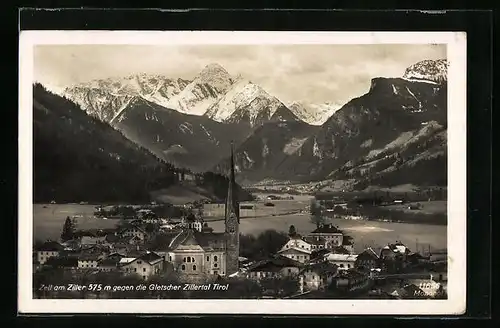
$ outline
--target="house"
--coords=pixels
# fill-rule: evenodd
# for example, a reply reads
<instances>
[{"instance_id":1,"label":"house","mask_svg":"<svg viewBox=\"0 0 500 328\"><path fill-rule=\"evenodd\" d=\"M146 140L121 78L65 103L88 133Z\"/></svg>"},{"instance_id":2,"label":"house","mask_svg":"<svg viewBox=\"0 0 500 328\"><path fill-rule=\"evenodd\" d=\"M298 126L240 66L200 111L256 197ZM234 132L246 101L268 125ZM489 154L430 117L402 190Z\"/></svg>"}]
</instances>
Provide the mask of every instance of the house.
<instances>
[{"instance_id":1,"label":"house","mask_svg":"<svg viewBox=\"0 0 500 328\"><path fill-rule=\"evenodd\" d=\"M298 275L300 270L304 265L300 262L289 258L284 256L279 255L265 260L256 263L248 268L246 274L247 278L257 280L268 278L274 278L292 276Z\"/></svg>"},{"instance_id":2,"label":"house","mask_svg":"<svg viewBox=\"0 0 500 328\"><path fill-rule=\"evenodd\" d=\"M125 237L136 237L143 241L147 240L148 235L146 231L142 228L140 226L132 225L122 229L119 233L120 236Z\"/></svg>"},{"instance_id":3,"label":"house","mask_svg":"<svg viewBox=\"0 0 500 328\"><path fill-rule=\"evenodd\" d=\"M106 236L101 236L97 237L91 236L82 236L80 241L80 245L83 247L85 247L97 245L102 245L107 244Z\"/></svg>"},{"instance_id":4,"label":"house","mask_svg":"<svg viewBox=\"0 0 500 328\"><path fill-rule=\"evenodd\" d=\"M112 252L111 247L111 245L107 245L97 244L95 245L91 245L83 249L82 250L80 254L95 255L99 259L105 258L106 256Z\"/></svg>"},{"instance_id":5,"label":"house","mask_svg":"<svg viewBox=\"0 0 500 328\"><path fill-rule=\"evenodd\" d=\"M331 263L337 265L339 271L352 269L355 267L355 263L357 258L357 255L347 254L338 254L330 253L325 256L325 259Z\"/></svg>"},{"instance_id":6,"label":"house","mask_svg":"<svg viewBox=\"0 0 500 328\"><path fill-rule=\"evenodd\" d=\"M97 269L99 260L100 260L99 256L96 254L81 254L78 258L78 269L88 269L92 268Z\"/></svg>"},{"instance_id":7,"label":"house","mask_svg":"<svg viewBox=\"0 0 500 328\"><path fill-rule=\"evenodd\" d=\"M81 246L80 241L79 239L71 239L60 244L64 246L64 250L67 251L75 251L79 250Z\"/></svg>"},{"instance_id":8,"label":"house","mask_svg":"<svg viewBox=\"0 0 500 328\"><path fill-rule=\"evenodd\" d=\"M379 268L380 264L380 259L378 254L370 247L369 247L359 254L358 255L355 262L355 268L361 271L370 271L373 269Z\"/></svg>"},{"instance_id":9,"label":"house","mask_svg":"<svg viewBox=\"0 0 500 328\"><path fill-rule=\"evenodd\" d=\"M305 263L309 261L311 257L312 251L312 245L303 240L299 238L292 237L282 248L279 252L277 253L281 255L300 262Z\"/></svg>"},{"instance_id":10,"label":"house","mask_svg":"<svg viewBox=\"0 0 500 328\"><path fill-rule=\"evenodd\" d=\"M306 263L310 261L311 257L312 251L296 247L291 247L289 248L283 249L279 251L278 250L278 254L302 263Z\"/></svg>"},{"instance_id":11,"label":"house","mask_svg":"<svg viewBox=\"0 0 500 328\"><path fill-rule=\"evenodd\" d=\"M50 257L45 263L45 265L49 265L53 267L66 269L70 269L70 270L79 268L78 267L78 259L74 257L60 254L59 256L55 257Z\"/></svg>"},{"instance_id":12,"label":"house","mask_svg":"<svg viewBox=\"0 0 500 328\"><path fill-rule=\"evenodd\" d=\"M197 231L200 232L203 230L203 219L199 218L197 218L193 215L189 215L191 216L183 217L181 223L184 228L188 229L192 229Z\"/></svg>"},{"instance_id":13,"label":"house","mask_svg":"<svg viewBox=\"0 0 500 328\"><path fill-rule=\"evenodd\" d=\"M116 240L115 239L115 244L122 245L142 245L144 241L139 237L134 235L135 236L125 236L121 237Z\"/></svg>"},{"instance_id":14,"label":"house","mask_svg":"<svg viewBox=\"0 0 500 328\"><path fill-rule=\"evenodd\" d=\"M309 290L313 290L324 289L330 285L338 271L336 265L331 263L327 261L323 261L323 262L312 264L305 267L299 273L300 277L301 291Z\"/></svg>"},{"instance_id":15,"label":"house","mask_svg":"<svg viewBox=\"0 0 500 328\"><path fill-rule=\"evenodd\" d=\"M330 250L323 248L321 249L317 249L312 251L311 255L311 259L309 263L313 263L322 262L325 260L325 256L329 254L330 254Z\"/></svg>"},{"instance_id":16,"label":"house","mask_svg":"<svg viewBox=\"0 0 500 328\"><path fill-rule=\"evenodd\" d=\"M98 268L100 271L107 272L114 271L118 269L119 265L121 259L125 257L124 255L117 253L113 253L109 255L106 258L99 260L98 264Z\"/></svg>"},{"instance_id":17,"label":"house","mask_svg":"<svg viewBox=\"0 0 500 328\"><path fill-rule=\"evenodd\" d=\"M343 271L339 271L339 274L335 277L335 281L334 283L337 289L346 292L352 292L369 289L371 282L368 275L355 269L350 269Z\"/></svg>"},{"instance_id":18,"label":"house","mask_svg":"<svg viewBox=\"0 0 500 328\"><path fill-rule=\"evenodd\" d=\"M326 247L326 240L324 237L316 236L306 236L302 238L306 243L310 244L312 250L323 249Z\"/></svg>"},{"instance_id":19,"label":"house","mask_svg":"<svg viewBox=\"0 0 500 328\"><path fill-rule=\"evenodd\" d=\"M330 248L335 246L339 246L343 245L343 232L336 227L332 224L320 224L315 230L311 232L308 236L313 237L322 237L326 240L325 247Z\"/></svg>"},{"instance_id":20,"label":"house","mask_svg":"<svg viewBox=\"0 0 500 328\"><path fill-rule=\"evenodd\" d=\"M123 257L119 262L119 267L121 271L132 274L137 274L142 277L143 280L147 280L153 275L161 273L163 269L163 258L157 254L153 252L147 252L142 255L131 260L127 261L123 261Z\"/></svg>"},{"instance_id":21,"label":"house","mask_svg":"<svg viewBox=\"0 0 500 328\"><path fill-rule=\"evenodd\" d=\"M380 252L380 257L383 269L387 271L396 272L406 267L408 255L412 252L404 245L399 241L393 244L389 244L383 247Z\"/></svg>"},{"instance_id":22,"label":"house","mask_svg":"<svg viewBox=\"0 0 500 328\"><path fill-rule=\"evenodd\" d=\"M59 243L55 241L48 241L44 243L37 249L36 254L36 260L39 264L43 265L48 259L52 257L57 257L64 250L64 246Z\"/></svg>"}]
</instances>

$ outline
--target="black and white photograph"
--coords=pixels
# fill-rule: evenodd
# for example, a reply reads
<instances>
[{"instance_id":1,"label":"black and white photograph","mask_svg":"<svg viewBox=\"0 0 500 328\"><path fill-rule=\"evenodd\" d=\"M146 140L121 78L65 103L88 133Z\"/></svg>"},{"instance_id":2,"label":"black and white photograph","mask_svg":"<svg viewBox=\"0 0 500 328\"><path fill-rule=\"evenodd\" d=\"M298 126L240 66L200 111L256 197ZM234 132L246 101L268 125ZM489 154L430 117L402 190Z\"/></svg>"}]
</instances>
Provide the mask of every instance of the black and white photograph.
<instances>
[{"instance_id":1,"label":"black and white photograph","mask_svg":"<svg viewBox=\"0 0 500 328\"><path fill-rule=\"evenodd\" d=\"M366 313L459 313L465 306L465 59L465 35L453 32L337 33L251 32L150 32L34 31L21 33L20 100L20 204L19 228L20 294L30 311L86 312L104 311L104 303L115 312L217 313L223 311L243 313ZM325 301L310 307L308 300Z\"/></svg>"}]
</instances>

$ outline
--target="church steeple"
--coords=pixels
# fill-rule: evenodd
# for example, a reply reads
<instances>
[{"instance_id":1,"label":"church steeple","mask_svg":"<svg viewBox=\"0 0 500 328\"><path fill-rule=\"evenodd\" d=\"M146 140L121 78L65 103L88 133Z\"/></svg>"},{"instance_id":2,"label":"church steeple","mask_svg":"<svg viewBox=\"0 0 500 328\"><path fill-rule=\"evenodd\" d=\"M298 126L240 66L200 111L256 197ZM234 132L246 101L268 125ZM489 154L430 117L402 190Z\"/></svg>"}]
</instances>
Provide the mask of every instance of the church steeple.
<instances>
[{"instance_id":1,"label":"church steeple","mask_svg":"<svg viewBox=\"0 0 500 328\"><path fill-rule=\"evenodd\" d=\"M230 165L229 180L228 193L225 206L225 231L227 239L226 240L226 274L230 275L239 271L239 219L240 221L239 212L239 203L237 197L237 191L235 177L233 144L231 141L231 152Z\"/></svg>"},{"instance_id":2,"label":"church steeple","mask_svg":"<svg viewBox=\"0 0 500 328\"><path fill-rule=\"evenodd\" d=\"M226 201L226 211L225 215L226 221L233 213L239 221L239 204L237 195L237 191L235 179L234 157L233 142L231 142L231 146L230 167L229 178L228 193Z\"/></svg>"}]
</instances>

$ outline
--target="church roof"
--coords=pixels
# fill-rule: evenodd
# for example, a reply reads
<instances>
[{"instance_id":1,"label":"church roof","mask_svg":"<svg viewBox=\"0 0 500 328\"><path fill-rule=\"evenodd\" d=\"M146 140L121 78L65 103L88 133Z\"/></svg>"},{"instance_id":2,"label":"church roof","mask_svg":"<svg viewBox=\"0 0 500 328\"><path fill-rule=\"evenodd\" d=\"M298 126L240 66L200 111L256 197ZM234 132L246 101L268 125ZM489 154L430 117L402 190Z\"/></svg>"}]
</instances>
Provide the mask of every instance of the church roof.
<instances>
[{"instance_id":1,"label":"church roof","mask_svg":"<svg viewBox=\"0 0 500 328\"><path fill-rule=\"evenodd\" d=\"M175 236L170 243L168 247L170 250L174 250L182 246L199 246L205 250L221 249L225 247L226 235L225 233L207 233L195 231L190 229L187 229L182 231Z\"/></svg>"}]
</instances>

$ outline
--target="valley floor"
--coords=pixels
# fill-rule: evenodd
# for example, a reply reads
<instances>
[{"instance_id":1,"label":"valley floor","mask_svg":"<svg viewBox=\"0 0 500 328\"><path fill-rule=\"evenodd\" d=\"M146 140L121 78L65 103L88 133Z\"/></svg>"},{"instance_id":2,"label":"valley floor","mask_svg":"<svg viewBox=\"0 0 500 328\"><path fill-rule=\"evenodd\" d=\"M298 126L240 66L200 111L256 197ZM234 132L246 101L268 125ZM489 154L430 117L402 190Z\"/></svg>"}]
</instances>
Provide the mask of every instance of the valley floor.
<instances>
[{"instance_id":1,"label":"valley floor","mask_svg":"<svg viewBox=\"0 0 500 328\"><path fill-rule=\"evenodd\" d=\"M442 249L447 248L447 225L441 225L370 221L358 220L330 219L329 221L348 233L356 240L355 248L363 249L366 244L376 247L400 240L404 243L410 245L421 244L430 245L432 249ZM262 206L264 201L260 201L262 214L260 217L242 216L240 223L240 233L245 234L252 234L256 235L266 230L272 230L288 232L290 225L294 225L298 233L305 234L315 229L316 225L311 220L307 208L309 197L291 201L286 200L274 201L275 207ZM56 239L60 236L64 222L67 216L76 217L78 229L103 228L113 228L119 220L109 220L97 219L92 216L96 205L60 204L34 204L33 229L33 236L34 240ZM224 223L221 216L205 217L206 222L216 231L224 231Z\"/></svg>"}]
</instances>

